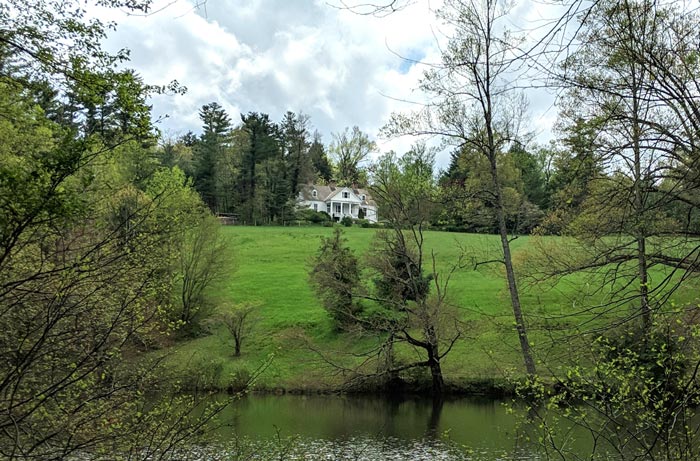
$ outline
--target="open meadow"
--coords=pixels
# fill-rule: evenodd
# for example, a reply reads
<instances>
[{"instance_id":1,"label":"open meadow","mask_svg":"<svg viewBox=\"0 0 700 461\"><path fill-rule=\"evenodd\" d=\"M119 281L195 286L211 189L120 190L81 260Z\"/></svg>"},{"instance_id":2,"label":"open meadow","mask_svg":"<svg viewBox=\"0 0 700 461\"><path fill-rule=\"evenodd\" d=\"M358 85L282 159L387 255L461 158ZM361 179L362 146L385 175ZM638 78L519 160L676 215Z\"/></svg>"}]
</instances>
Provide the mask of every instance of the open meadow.
<instances>
[{"instance_id":1,"label":"open meadow","mask_svg":"<svg viewBox=\"0 0 700 461\"><path fill-rule=\"evenodd\" d=\"M217 306L257 305L252 332L244 339L241 356L234 358L232 337L214 314L207 323L208 334L179 342L169 351L171 363L190 385L223 389L239 385L262 368L254 387L261 390L338 390L346 376L324 359L330 357L342 362L349 352L361 352L374 344L374 338L335 332L330 317L321 305L309 283L310 260L318 250L321 236L331 236L332 227L228 227L223 228L233 269L212 292L212 300ZM498 387L508 379L523 376L523 367L501 264L475 264L498 258L500 246L497 236L429 231L425 234L427 251L434 255L439 274L445 274L462 259L461 266L455 269L448 287L448 299L463 321L463 335L442 363L447 384L465 390ZM548 367L565 362L569 350L582 346L573 333L579 330L593 329L607 319L593 319L579 312L581 307L599 304L607 300L606 289L601 290L601 281L589 275L578 274L553 283L535 285L521 278L521 297L530 330L530 336L537 358L544 367L539 371L546 376ZM377 230L351 227L342 229L349 245L361 261ZM532 250L532 237L520 237L511 242L521 274L527 271L527 252ZM689 287L674 294L676 303L688 302L693 294ZM625 307L619 307L609 315L624 315Z\"/></svg>"}]
</instances>

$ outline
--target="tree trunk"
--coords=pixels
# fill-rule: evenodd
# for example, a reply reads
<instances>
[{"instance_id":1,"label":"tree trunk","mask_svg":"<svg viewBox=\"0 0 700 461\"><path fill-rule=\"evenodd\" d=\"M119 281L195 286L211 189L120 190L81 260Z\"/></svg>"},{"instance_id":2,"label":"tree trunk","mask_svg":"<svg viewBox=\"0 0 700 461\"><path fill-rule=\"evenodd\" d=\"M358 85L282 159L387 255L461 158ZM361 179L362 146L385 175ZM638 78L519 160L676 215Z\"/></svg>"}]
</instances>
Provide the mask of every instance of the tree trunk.
<instances>
[{"instance_id":1,"label":"tree trunk","mask_svg":"<svg viewBox=\"0 0 700 461\"><path fill-rule=\"evenodd\" d=\"M495 154L489 157L491 165L491 173L493 181L499 232L503 253L507 280L516 327L520 343L526 371L528 375L536 375L536 370L535 363L533 359L530 345L520 303L516 279L513 267L505 217L504 205L499 182Z\"/></svg>"},{"instance_id":2,"label":"tree trunk","mask_svg":"<svg viewBox=\"0 0 700 461\"><path fill-rule=\"evenodd\" d=\"M241 352L241 339L240 337L236 337L234 338L235 346L235 351L234 355L237 357L239 357Z\"/></svg>"},{"instance_id":3,"label":"tree trunk","mask_svg":"<svg viewBox=\"0 0 700 461\"><path fill-rule=\"evenodd\" d=\"M438 347L432 344L428 350L428 358L432 379L432 394L434 397L441 396L444 392L444 384L438 352Z\"/></svg>"},{"instance_id":4,"label":"tree trunk","mask_svg":"<svg viewBox=\"0 0 700 461\"><path fill-rule=\"evenodd\" d=\"M641 112L638 77L638 71L633 63L631 68L633 91L632 103L633 117L633 123L632 140L634 155L634 200L635 216L641 221L636 224L637 255L640 302L640 309L642 317L643 329L645 338L651 327L651 310L648 298L648 265L646 255L646 235L644 219L645 203L642 189L644 185L642 174L642 161L641 144L642 130L639 119Z\"/></svg>"},{"instance_id":5,"label":"tree trunk","mask_svg":"<svg viewBox=\"0 0 700 461\"><path fill-rule=\"evenodd\" d=\"M444 381L441 369L440 361L439 348L437 337L434 326L429 324L425 330L428 341L426 349L428 354L428 361L432 379L432 393L433 397L441 396L444 392Z\"/></svg>"},{"instance_id":6,"label":"tree trunk","mask_svg":"<svg viewBox=\"0 0 700 461\"><path fill-rule=\"evenodd\" d=\"M646 242L644 237L637 237L638 257L638 274L640 286L640 303L643 325L643 330L646 335L651 327L652 319L652 314L648 296L648 268L646 256Z\"/></svg>"}]
</instances>

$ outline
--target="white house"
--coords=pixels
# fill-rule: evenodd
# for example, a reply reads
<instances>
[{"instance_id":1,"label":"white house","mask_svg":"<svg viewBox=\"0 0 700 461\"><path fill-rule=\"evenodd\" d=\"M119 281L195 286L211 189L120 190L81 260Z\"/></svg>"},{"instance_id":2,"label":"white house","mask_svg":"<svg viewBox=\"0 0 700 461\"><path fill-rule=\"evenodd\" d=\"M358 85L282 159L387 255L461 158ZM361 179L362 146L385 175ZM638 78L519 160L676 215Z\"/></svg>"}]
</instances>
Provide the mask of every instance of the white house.
<instances>
[{"instance_id":1,"label":"white house","mask_svg":"<svg viewBox=\"0 0 700 461\"><path fill-rule=\"evenodd\" d=\"M376 223L378 219L377 206L365 189L361 189L350 187L340 187L333 184L327 185L321 185L309 184L301 187L298 200L300 206L307 207L316 211L324 211L330 215L333 220L338 221L344 217L348 216L354 219L366 219L372 223Z\"/></svg>"}]
</instances>

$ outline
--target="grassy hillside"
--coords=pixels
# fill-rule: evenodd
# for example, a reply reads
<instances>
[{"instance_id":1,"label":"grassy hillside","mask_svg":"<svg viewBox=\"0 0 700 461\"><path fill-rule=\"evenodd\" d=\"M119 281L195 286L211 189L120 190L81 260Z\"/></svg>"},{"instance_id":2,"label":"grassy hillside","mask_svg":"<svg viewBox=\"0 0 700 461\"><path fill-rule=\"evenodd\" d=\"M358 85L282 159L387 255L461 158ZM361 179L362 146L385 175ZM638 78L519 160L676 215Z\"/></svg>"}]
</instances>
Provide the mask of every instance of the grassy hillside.
<instances>
[{"instance_id":1,"label":"grassy hillside","mask_svg":"<svg viewBox=\"0 0 700 461\"><path fill-rule=\"evenodd\" d=\"M229 255L236 268L212 294L218 304L258 304L258 318L252 336L244 343L242 357L233 357L233 340L223 326L214 321L210 328L212 334L178 344L171 359L180 374L224 388L269 363L257 381L258 389L325 389L337 387L343 378L326 364L313 350L346 351L360 350L372 340L334 333L328 316L317 300L308 282L309 261L317 250L321 236L329 236L333 229L318 227L225 227L224 231L229 243ZM462 385L469 382L503 378L507 374L520 375L522 367L508 296L501 267L496 264L484 265L475 270L473 262L493 259L499 256L499 242L496 236L433 232L426 232L427 250L434 253L439 270L446 271L464 251L469 255L463 267L454 273L449 290L449 299L467 323L464 336L442 364L448 383ZM553 286L522 285L522 303L530 325L531 340L539 357L555 358L574 346L557 333L554 341L549 327L574 326L588 320L581 316L568 316L580 306L601 301L605 293L589 294L598 283L583 275L569 277ZM376 230L353 227L344 229L349 244L360 258L367 250ZM523 237L513 241L515 258L522 261L530 239Z\"/></svg>"}]
</instances>

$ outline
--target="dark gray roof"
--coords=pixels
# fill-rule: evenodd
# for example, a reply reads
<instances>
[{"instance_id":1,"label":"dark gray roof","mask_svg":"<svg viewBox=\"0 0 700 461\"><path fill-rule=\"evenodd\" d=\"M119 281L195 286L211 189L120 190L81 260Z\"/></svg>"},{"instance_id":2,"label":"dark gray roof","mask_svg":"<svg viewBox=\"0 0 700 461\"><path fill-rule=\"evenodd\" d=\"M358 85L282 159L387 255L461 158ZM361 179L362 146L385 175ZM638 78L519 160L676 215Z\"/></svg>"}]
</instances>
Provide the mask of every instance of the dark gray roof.
<instances>
[{"instance_id":1,"label":"dark gray roof","mask_svg":"<svg viewBox=\"0 0 700 461\"><path fill-rule=\"evenodd\" d=\"M345 187L332 185L326 185L306 184L301 187L300 191L301 199L309 201L325 201L334 195ZM365 194L365 200L361 202L363 205L376 206L376 204L369 193L366 189L347 187L349 189L360 198ZM313 190L316 190L317 196L313 197Z\"/></svg>"}]
</instances>

